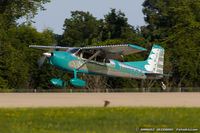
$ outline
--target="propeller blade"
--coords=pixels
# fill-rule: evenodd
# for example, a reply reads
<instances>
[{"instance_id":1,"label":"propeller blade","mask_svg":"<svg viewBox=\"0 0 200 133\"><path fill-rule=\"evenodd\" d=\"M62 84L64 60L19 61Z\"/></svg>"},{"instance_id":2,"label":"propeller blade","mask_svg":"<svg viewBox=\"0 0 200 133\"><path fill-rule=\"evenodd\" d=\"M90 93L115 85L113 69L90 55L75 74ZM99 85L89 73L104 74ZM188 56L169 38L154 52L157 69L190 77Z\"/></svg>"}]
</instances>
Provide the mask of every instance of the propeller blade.
<instances>
[{"instance_id":1,"label":"propeller blade","mask_svg":"<svg viewBox=\"0 0 200 133\"><path fill-rule=\"evenodd\" d=\"M46 58L46 56L42 56L38 61L38 67L40 68L43 64Z\"/></svg>"},{"instance_id":2,"label":"propeller blade","mask_svg":"<svg viewBox=\"0 0 200 133\"><path fill-rule=\"evenodd\" d=\"M43 56L39 59L37 63L38 63L38 67L40 68L43 64L47 56L48 58L52 56L53 56L53 52L51 50L42 54L45 56Z\"/></svg>"}]
</instances>

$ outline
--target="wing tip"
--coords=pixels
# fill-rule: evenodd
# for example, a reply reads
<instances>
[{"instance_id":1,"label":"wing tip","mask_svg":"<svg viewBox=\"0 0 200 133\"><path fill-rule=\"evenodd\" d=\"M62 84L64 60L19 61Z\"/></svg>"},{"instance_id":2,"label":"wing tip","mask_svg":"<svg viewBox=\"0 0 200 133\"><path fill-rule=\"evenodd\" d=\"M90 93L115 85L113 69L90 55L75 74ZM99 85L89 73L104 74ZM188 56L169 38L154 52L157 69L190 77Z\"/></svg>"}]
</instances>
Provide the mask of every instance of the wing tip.
<instances>
[{"instance_id":1,"label":"wing tip","mask_svg":"<svg viewBox=\"0 0 200 133\"><path fill-rule=\"evenodd\" d=\"M127 45L133 48L139 49L140 50L147 51L147 49L140 46L138 46L131 44L129 44Z\"/></svg>"}]
</instances>

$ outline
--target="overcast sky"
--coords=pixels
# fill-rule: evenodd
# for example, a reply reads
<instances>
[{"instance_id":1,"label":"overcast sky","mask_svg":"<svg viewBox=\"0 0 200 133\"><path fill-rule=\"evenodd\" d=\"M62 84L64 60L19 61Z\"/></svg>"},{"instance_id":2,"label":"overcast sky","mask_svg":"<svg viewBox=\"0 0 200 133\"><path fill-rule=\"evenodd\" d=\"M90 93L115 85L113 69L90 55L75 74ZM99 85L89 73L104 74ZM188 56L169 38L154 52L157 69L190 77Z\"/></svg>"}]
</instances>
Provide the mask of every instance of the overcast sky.
<instances>
[{"instance_id":1,"label":"overcast sky","mask_svg":"<svg viewBox=\"0 0 200 133\"><path fill-rule=\"evenodd\" d=\"M44 11L39 11L38 13L33 20L37 23L32 24L40 32L44 29L48 28L53 30L54 33L61 34L63 33L63 27L64 21L66 18L70 18L71 13L70 12L75 10L88 11L95 17L98 19L103 18L105 14L109 12L111 8L115 8L118 10L120 10L125 13L125 14L128 19L128 23L134 26L140 26L145 25L144 18L144 16L142 12L142 4L145 0L51 0L51 2L45 5L46 10Z\"/></svg>"}]
</instances>

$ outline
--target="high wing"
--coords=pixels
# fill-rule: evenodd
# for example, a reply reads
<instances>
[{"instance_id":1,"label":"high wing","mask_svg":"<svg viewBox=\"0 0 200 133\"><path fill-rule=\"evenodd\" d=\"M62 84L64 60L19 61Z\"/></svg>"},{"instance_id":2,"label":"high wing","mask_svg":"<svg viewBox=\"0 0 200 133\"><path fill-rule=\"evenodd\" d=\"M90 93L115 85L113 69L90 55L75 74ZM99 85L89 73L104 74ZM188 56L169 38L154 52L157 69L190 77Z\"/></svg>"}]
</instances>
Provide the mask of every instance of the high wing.
<instances>
[{"instance_id":1,"label":"high wing","mask_svg":"<svg viewBox=\"0 0 200 133\"><path fill-rule=\"evenodd\" d=\"M125 44L123 45L114 45L100 46L84 47L70 47L54 46L46 46L32 45L28 46L31 47L38 48L55 49L65 49L69 51L76 49L78 49L90 52L91 51L96 51L94 50L98 51L99 50L103 53L100 53L106 55L107 58L117 59L122 58L123 55L127 55L140 52L145 51L146 51L148 50L142 47L131 44Z\"/></svg>"},{"instance_id":2,"label":"high wing","mask_svg":"<svg viewBox=\"0 0 200 133\"><path fill-rule=\"evenodd\" d=\"M29 45L29 47L37 48L41 48L52 49L68 49L73 47L69 47L55 46L48 46L34 45Z\"/></svg>"},{"instance_id":3,"label":"high wing","mask_svg":"<svg viewBox=\"0 0 200 133\"><path fill-rule=\"evenodd\" d=\"M124 45L113 45L101 46L85 47L80 48L83 50L99 50L103 52L103 54L106 54L106 57L109 58L115 59L119 59L123 57L123 55L127 55L140 52L145 51L146 51L148 50L142 47L131 44L126 44Z\"/></svg>"}]
</instances>

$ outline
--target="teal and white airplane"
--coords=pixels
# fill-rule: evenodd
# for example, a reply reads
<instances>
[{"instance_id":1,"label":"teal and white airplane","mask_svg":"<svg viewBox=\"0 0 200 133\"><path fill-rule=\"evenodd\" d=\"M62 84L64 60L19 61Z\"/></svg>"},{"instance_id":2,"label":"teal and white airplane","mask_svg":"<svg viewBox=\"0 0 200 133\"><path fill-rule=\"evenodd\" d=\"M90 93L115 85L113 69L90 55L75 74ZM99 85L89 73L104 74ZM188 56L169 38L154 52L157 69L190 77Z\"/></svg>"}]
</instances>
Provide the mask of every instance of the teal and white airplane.
<instances>
[{"instance_id":1,"label":"teal and white airplane","mask_svg":"<svg viewBox=\"0 0 200 133\"><path fill-rule=\"evenodd\" d=\"M61 49L65 51L44 52L43 55L48 58L48 63L55 67L64 71L60 78L51 79L51 83L54 85L63 87L67 84L61 80L66 72L73 72L75 77L70 80L70 84L77 86L85 86L85 81L77 78L77 73L84 73L88 74L108 76L121 77L133 78L138 79L160 79L164 76L163 72L164 58L164 48L157 45L153 45L152 49L148 58L144 61L124 62L120 62L116 59L121 59L125 55L127 55L144 51L147 51L147 49L131 44L127 44L125 45L113 45L105 46L83 47L72 47L50 46L46 46L30 45L29 47L39 48L54 49Z\"/></svg>"}]
</instances>

